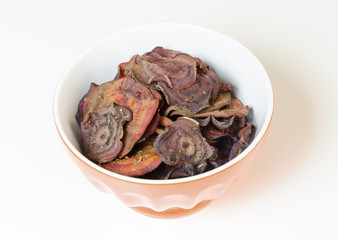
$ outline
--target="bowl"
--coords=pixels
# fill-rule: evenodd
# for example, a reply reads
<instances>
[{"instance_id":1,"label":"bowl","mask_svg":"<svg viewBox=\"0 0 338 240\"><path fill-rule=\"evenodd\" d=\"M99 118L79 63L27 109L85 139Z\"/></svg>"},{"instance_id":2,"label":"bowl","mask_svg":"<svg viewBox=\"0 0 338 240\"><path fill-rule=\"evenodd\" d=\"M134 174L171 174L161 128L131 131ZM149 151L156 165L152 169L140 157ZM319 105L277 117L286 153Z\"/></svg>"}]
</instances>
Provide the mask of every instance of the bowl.
<instances>
[{"instance_id":1,"label":"bowl","mask_svg":"<svg viewBox=\"0 0 338 240\"><path fill-rule=\"evenodd\" d=\"M264 68L257 58L245 47L233 39L222 33L196 26L173 23L157 23L138 26L114 33L95 43L78 56L62 76L56 88L53 108L55 124L60 137L69 154L79 168L89 181L100 190L109 193L113 193L128 206L143 213L163 216L175 213L191 212L204 206L209 201L221 196L238 175L249 166L257 154L266 138L273 114L274 100L272 87L268 76ZM75 117L80 99L86 93L91 82L99 84L112 80L117 72L117 67L119 63L128 61L134 54L141 54L150 51L157 46L180 51L199 58L212 68L218 74L219 79L234 86L234 95L251 108L249 119L257 128L255 137L251 144L238 156L229 162L208 172L186 178L166 180L157 180L143 179L125 176L114 173L102 168L88 159L81 153L80 132Z\"/></svg>"}]
</instances>

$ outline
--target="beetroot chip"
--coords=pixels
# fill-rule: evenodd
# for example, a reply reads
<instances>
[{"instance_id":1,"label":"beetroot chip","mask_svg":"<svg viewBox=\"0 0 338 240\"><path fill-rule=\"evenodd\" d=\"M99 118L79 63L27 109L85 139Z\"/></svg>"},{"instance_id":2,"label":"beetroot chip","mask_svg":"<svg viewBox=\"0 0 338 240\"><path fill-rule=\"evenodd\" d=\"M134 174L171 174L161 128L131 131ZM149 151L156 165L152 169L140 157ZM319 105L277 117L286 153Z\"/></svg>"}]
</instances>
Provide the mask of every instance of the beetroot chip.
<instances>
[{"instance_id":1,"label":"beetroot chip","mask_svg":"<svg viewBox=\"0 0 338 240\"><path fill-rule=\"evenodd\" d=\"M98 110L91 113L89 119L81 125L82 141L85 155L90 159L97 162L102 163L108 162L112 160L117 157L121 150L123 145L121 139L123 136L123 128L124 122L132 120L132 114L130 110L124 107L119 106L115 106L113 104L107 108L102 108Z\"/></svg>"},{"instance_id":2,"label":"beetroot chip","mask_svg":"<svg viewBox=\"0 0 338 240\"><path fill-rule=\"evenodd\" d=\"M211 146L201 134L198 122L192 119L183 117L178 119L170 125L168 126L168 130L164 133L159 135L156 140L154 146L157 154L161 156L163 162L170 166L177 165L179 162L184 161L188 162L194 165L198 164L202 160L213 158L217 155L215 148Z\"/></svg>"},{"instance_id":3,"label":"beetroot chip","mask_svg":"<svg viewBox=\"0 0 338 240\"><path fill-rule=\"evenodd\" d=\"M149 86L160 90L164 95L167 103L185 109L190 114L196 113L209 106L211 101L215 99L218 93L219 83L217 75L207 67L200 59L192 57L190 55L176 51L165 49L161 47L156 47L155 49L141 56L136 54L128 63L123 63L119 65L118 77L127 76L132 76L140 82Z\"/></svg>"},{"instance_id":4,"label":"beetroot chip","mask_svg":"<svg viewBox=\"0 0 338 240\"><path fill-rule=\"evenodd\" d=\"M92 93L92 97L90 98L85 112L83 117L83 121L87 120L90 113L98 109L109 106L113 103L117 105L123 106L131 110L133 117L131 121L126 124L125 129L125 133L123 137L123 148L119 155L120 157L124 156L130 152L136 142L142 137L148 126L151 122L158 109L160 98L159 100L160 95L152 89L148 88L142 84L128 77L123 78L105 83L95 88Z\"/></svg>"},{"instance_id":5,"label":"beetroot chip","mask_svg":"<svg viewBox=\"0 0 338 240\"><path fill-rule=\"evenodd\" d=\"M90 96L93 91L98 85L94 83L91 83L88 92L84 95L79 104L77 113L76 114L76 119L80 125L83 120L83 116L86 111L88 104Z\"/></svg>"}]
</instances>

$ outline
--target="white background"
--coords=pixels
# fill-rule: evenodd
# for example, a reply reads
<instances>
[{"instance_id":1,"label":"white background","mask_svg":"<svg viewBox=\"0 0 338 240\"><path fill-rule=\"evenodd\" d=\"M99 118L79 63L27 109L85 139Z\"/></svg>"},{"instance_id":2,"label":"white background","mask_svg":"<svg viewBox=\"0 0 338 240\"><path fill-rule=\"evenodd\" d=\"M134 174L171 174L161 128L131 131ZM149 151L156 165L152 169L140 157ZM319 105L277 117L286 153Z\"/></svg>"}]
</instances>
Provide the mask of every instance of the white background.
<instances>
[{"instance_id":1,"label":"white background","mask_svg":"<svg viewBox=\"0 0 338 240\"><path fill-rule=\"evenodd\" d=\"M102 1L65 1L14 1L0 0L0 159L0 239L212 239L338 239L338 218L338 157L337 153L338 115L338 27L337 1L286 0L280 1L269 0L195 1L174 0L168 1ZM62 73L75 57L89 45L112 32L139 24L164 21L177 22L199 25L225 33L245 45L261 60L271 79L275 92L275 113L270 135L249 172L230 186L224 195L193 215L176 219L154 219L136 213L117 200L115 196L98 192L84 177L68 157L58 137L52 118L52 102L55 87Z\"/></svg>"}]
</instances>

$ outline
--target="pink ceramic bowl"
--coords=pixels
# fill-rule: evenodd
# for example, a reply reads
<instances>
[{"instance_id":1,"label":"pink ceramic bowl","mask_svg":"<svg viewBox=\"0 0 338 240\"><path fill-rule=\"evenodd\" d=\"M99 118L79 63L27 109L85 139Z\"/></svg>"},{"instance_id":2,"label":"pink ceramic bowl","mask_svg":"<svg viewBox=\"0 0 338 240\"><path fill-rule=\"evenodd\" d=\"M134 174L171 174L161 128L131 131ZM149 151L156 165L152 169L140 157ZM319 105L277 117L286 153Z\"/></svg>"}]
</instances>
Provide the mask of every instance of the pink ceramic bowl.
<instances>
[{"instance_id":1,"label":"pink ceramic bowl","mask_svg":"<svg viewBox=\"0 0 338 240\"><path fill-rule=\"evenodd\" d=\"M54 119L59 134L68 152L79 168L93 185L102 191L115 194L119 199L130 207L150 213L171 213L184 209L192 209L200 203L217 198L222 195L231 183L253 160L265 140L272 118L274 102L272 87L268 76L264 68L257 58L246 48L234 40L221 33L199 27L172 23L160 23L140 26L115 33L97 42L87 49L77 58L63 75L56 89L54 101ZM257 128L256 135L249 147L233 160L218 168L202 174L186 178L169 180L151 180L129 177L117 174L104 169L90 161L81 153L80 142L80 133L75 117L79 101L86 92L91 82L102 83L113 79L117 71L117 67L119 63L128 61L133 54L142 54L153 49L156 45L184 52L201 59L213 69L218 74L219 79L235 86L234 93L243 103L251 108L249 119Z\"/></svg>"}]
</instances>

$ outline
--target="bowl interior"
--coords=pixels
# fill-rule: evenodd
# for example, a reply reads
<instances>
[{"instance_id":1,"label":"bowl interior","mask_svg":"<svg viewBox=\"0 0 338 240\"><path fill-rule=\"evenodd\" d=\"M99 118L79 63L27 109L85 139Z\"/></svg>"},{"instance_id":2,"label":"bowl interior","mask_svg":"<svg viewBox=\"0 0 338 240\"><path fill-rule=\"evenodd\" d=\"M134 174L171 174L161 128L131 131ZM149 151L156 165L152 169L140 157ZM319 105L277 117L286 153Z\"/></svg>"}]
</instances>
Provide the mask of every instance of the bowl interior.
<instances>
[{"instance_id":1,"label":"bowl interior","mask_svg":"<svg viewBox=\"0 0 338 240\"><path fill-rule=\"evenodd\" d=\"M192 26L177 24L162 23L139 26L113 34L99 41L86 50L83 54L78 57L64 74L58 85L55 96L54 105L55 120L59 131L63 139L70 149L85 161L91 162L81 155L80 132L75 117L79 102L88 89L91 82L99 84L111 80L115 77L119 63L128 61L134 54L142 54L151 50L157 46L184 52L199 58L212 68L218 75L220 80L227 83L231 83L234 87L234 95L242 101L244 105L249 105L250 109L249 119L257 128L255 140L246 151L253 147L263 135L271 118L273 100L271 84L264 68L253 54L239 43L223 34L214 31ZM241 155L246 155L244 151Z\"/></svg>"}]
</instances>

